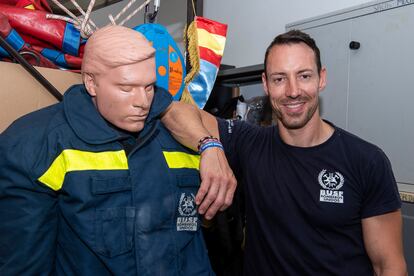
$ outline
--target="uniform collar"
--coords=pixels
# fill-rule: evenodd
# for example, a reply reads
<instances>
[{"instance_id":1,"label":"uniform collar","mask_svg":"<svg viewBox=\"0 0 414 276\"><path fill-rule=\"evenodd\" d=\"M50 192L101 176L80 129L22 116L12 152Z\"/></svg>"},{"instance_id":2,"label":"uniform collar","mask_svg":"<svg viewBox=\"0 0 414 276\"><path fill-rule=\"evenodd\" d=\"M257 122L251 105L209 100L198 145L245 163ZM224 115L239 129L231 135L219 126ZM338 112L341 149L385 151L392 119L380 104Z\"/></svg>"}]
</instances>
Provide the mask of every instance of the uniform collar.
<instances>
[{"instance_id":1,"label":"uniform collar","mask_svg":"<svg viewBox=\"0 0 414 276\"><path fill-rule=\"evenodd\" d=\"M121 133L110 126L100 114L94 104L91 97L87 92L85 86L81 84L70 87L64 95L64 100L63 100L65 115L69 124L79 138L88 143L93 144L102 144L125 138L127 135ZM159 115L160 111L156 108L151 108L151 109L142 132L146 132L146 129L152 125L152 121Z\"/></svg>"}]
</instances>

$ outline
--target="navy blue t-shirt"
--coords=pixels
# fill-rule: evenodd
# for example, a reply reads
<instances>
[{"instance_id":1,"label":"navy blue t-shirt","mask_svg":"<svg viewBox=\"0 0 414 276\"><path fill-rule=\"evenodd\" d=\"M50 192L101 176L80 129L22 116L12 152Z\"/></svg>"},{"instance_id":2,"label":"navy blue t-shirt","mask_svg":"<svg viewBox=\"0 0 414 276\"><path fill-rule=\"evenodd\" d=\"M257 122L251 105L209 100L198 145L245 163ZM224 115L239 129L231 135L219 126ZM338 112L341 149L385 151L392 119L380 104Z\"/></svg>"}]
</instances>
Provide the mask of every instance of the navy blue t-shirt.
<instances>
[{"instance_id":1,"label":"navy blue t-shirt","mask_svg":"<svg viewBox=\"0 0 414 276\"><path fill-rule=\"evenodd\" d=\"M262 128L241 122L219 120L220 137L233 170L241 175L245 187L247 224L246 233L245 262L245 275L373 275L373 270L363 242L361 219L379 215L399 209L401 204L395 180L389 160L381 149L337 127L331 137L321 145L306 148L287 145L280 138L277 127Z\"/></svg>"}]
</instances>

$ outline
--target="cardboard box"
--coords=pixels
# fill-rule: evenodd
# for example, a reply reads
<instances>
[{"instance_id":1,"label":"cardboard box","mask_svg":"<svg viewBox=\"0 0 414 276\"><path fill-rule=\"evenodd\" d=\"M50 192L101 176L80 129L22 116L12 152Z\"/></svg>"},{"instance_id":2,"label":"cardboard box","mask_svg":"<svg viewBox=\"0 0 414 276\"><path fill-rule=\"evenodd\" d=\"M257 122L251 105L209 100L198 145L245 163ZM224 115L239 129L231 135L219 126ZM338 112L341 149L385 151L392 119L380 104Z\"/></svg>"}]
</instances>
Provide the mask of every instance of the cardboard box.
<instances>
[{"instance_id":1,"label":"cardboard box","mask_svg":"<svg viewBox=\"0 0 414 276\"><path fill-rule=\"evenodd\" d=\"M4 62L0 62L0 133L10 125L16 119L28 113L41 108L58 102L55 97L51 94L28 72L19 64ZM66 71L47 68L36 67L37 70L63 94L71 85L82 82L80 74L78 74Z\"/></svg>"}]
</instances>

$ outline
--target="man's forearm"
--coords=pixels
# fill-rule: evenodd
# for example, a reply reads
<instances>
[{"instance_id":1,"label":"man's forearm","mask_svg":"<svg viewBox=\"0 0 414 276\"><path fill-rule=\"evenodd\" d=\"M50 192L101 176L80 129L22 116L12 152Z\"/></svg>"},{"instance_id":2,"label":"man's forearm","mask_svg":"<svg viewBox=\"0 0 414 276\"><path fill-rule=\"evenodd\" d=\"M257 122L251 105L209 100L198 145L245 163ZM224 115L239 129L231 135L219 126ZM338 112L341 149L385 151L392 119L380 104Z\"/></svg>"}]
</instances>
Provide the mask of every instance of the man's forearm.
<instances>
[{"instance_id":1,"label":"man's forearm","mask_svg":"<svg viewBox=\"0 0 414 276\"><path fill-rule=\"evenodd\" d=\"M375 275L378 276L408 276L408 274L405 263L400 263L402 264L393 264L392 267L378 268L380 267L374 267Z\"/></svg>"},{"instance_id":2,"label":"man's forearm","mask_svg":"<svg viewBox=\"0 0 414 276\"><path fill-rule=\"evenodd\" d=\"M402 237L402 218L400 209L381 215L362 219L362 225L364 244L373 266L376 275L381 276L404 276L407 274L406 265L403 252ZM379 232L382 236L377 236Z\"/></svg>"},{"instance_id":3,"label":"man's forearm","mask_svg":"<svg viewBox=\"0 0 414 276\"><path fill-rule=\"evenodd\" d=\"M179 102L173 102L167 110L162 116L161 120L177 141L186 146L194 150L197 150L198 142L200 138L211 135L218 137L218 131L216 119L212 115L200 110L196 107L191 105Z\"/></svg>"}]
</instances>

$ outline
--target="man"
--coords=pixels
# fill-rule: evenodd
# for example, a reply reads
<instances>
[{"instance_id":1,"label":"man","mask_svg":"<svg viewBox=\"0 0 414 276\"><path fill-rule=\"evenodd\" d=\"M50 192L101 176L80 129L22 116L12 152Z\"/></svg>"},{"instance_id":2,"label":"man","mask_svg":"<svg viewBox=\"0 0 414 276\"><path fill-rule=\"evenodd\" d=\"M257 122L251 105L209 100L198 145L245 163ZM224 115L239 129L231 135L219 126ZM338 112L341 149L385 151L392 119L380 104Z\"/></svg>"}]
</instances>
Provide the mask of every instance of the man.
<instances>
[{"instance_id":1,"label":"man","mask_svg":"<svg viewBox=\"0 0 414 276\"><path fill-rule=\"evenodd\" d=\"M202 190L195 199L200 183L198 170L199 158L196 153L178 144L156 118L168 108L174 110L169 93L153 87L156 80L154 50L146 39L136 31L121 26L110 26L99 30L87 41L82 68L83 85L74 86L65 93L63 102L30 114L14 122L0 137L0 275L213 275L202 236L196 205L200 203L200 211L210 218L219 208L223 209L230 203L235 184L225 167L226 163L219 162L204 172ZM213 160L222 153L215 147L205 151L202 156ZM200 127L200 135L209 135Z\"/></svg>"},{"instance_id":2,"label":"man","mask_svg":"<svg viewBox=\"0 0 414 276\"><path fill-rule=\"evenodd\" d=\"M247 222L245 256L245 275L406 275L406 266L403 255L401 234L402 230L401 205L390 162L381 149L322 119L319 113L319 94L326 86L326 69L321 66L320 53L313 39L301 31L293 30L276 37L266 51L262 78L263 84L277 118L277 126L262 128L235 121L216 120L203 112L203 122L214 135L218 131L232 169L242 178L245 186ZM172 122L185 114L182 108L166 115L165 121L168 128L182 141L193 147L198 138L190 132L191 126L174 126Z\"/></svg>"}]
</instances>

